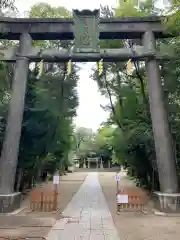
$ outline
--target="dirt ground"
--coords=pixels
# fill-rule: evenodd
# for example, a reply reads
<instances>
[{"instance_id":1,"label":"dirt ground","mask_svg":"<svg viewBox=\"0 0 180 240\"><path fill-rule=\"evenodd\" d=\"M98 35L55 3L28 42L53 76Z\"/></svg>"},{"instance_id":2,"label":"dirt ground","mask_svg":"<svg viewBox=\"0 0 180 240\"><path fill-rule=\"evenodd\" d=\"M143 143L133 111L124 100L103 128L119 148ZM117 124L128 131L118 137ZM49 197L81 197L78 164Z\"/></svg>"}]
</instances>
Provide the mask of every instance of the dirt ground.
<instances>
[{"instance_id":1,"label":"dirt ground","mask_svg":"<svg viewBox=\"0 0 180 240\"><path fill-rule=\"evenodd\" d=\"M172 217L158 216L151 213L145 214L143 213L123 212L119 215L116 214L116 190L115 173L109 173L99 173L99 177L100 183L107 201L112 216L120 237L120 239L125 240L170 240L168 239L178 240L180 237L180 217ZM121 176L121 186L133 185L133 183L127 176Z\"/></svg>"},{"instance_id":2,"label":"dirt ground","mask_svg":"<svg viewBox=\"0 0 180 240\"><path fill-rule=\"evenodd\" d=\"M46 237L48 233L54 224L56 220L63 217L63 212L71 200L74 194L77 192L87 175L87 173L80 172L68 173L67 175L60 178L60 183L58 191L58 211L53 213L49 213L33 212L29 209L29 196L22 202L22 210L16 214L10 216L6 216L2 214L0 216L0 240L3 239L2 237L14 237L12 238L21 237L33 237L33 240L40 240L39 237ZM45 189L53 189L53 185L50 181L49 183L45 184L41 187Z\"/></svg>"},{"instance_id":3,"label":"dirt ground","mask_svg":"<svg viewBox=\"0 0 180 240\"><path fill-rule=\"evenodd\" d=\"M66 208L68 204L71 200L73 196L78 190L85 179L88 173L86 172L75 172L73 173L69 173L66 175L60 177L60 182L58 190L58 207L57 205L58 211L56 217L59 218L62 214L65 208ZM36 216L40 214L41 216L45 216L46 215L50 216L50 215L49 213L45 214L40 213L36 213L29 211L29 197L27 197L22 204L24 210L17 215L21 215L25 213L36 215ZM51 181L40 186L40 188L42 188L45 190L52 190L53 192L54 186ZM51 215L54 217L56 213L52 213Z\"/></svg>"}]
</instances>

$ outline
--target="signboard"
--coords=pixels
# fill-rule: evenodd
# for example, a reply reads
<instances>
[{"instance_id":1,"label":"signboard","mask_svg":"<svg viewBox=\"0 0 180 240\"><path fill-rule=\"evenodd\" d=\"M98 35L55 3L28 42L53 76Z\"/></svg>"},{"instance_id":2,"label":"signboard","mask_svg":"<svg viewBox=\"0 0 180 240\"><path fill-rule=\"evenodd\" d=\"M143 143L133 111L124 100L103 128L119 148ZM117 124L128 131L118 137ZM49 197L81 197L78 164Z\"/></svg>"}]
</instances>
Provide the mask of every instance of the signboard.
<instances>
[{"instance_id":1,"label":"signboard","mask_svg":"<svg viewBox=\"0 0 180 240\"><path fill-rule=\"evenodd\" d=\"M118 182L120 182L120 175L116 174L118 175L115 175L115 180Z\"/></svg>"},{"instance_id":2,"label":"signboard","mask_svg":"<svg viewBox=\"0 0 180 240\"><path fill-rule=\"evenodd\" d=\"M119 204L123 204L124 202L124 204L128 203L128 195L122 195L118 194L117 197L117 203Z\"/></svg>"},{"instance_id":3,"label":"signboard","mask_svg":"<svg viewBox=\"0 0 180 240\"><path fill-rule=\"evenodd\" d=\"M58 175L54 175L53 178L53 184L57 184L56 185L60 183L60 176Z\"/></svg>"},{"instance_id":4,"label":"signboard","mask_svg":"<svg viewBox=\"0 0 180 240\"><path fill-rule=\"evenodd\" d=\"M75 10L73 11L74 25L74 36L75 40L74 45L74 52L79 53L95 53L100 52L99 39L99 31L98 27L99 23L99 10L89 11L91 10L86 10L78 11L80 10Z\"/></svg>"}]
</instances>

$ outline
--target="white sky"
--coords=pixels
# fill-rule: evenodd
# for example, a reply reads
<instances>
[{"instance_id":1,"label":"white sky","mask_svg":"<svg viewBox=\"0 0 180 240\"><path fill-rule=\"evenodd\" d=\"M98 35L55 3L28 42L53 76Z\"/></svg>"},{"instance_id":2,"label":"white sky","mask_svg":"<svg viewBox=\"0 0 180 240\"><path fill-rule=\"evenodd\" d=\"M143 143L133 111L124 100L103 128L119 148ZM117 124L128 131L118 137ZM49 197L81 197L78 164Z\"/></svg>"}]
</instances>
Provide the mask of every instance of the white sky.
<instances>
[{"instance_id":1,"label":"white sky","mask_svg":"<svg viewBox=\"0 0 180 240\"><path fill-rule=\"evenodd\" d=\"M98 91L97 83L90 79L91 69L94 63L85 64L80 72L80 80L78 85L78 89L80 104L78 108L76 121L76 125L84 127L91 128L96 131L101 123L107 119L108 113L101 109L100 104L104 105L108 103L108 99L105 99ZM89 9L93 10L94 9L99 8L100 4L105 5L109 5L111 6L116 4L116 0L94 0L90 1L78 0L75 1L71 0L60 0L62 1L54 0L45 0L41 1L37 0L31 0L27 1L23 0L16 0L16 6L20 12L24 12L29 10L31 6L39 2L44 2L48 3L53 6L63 6L70 10L75 9Z\"/></svg>"}]
</instances>

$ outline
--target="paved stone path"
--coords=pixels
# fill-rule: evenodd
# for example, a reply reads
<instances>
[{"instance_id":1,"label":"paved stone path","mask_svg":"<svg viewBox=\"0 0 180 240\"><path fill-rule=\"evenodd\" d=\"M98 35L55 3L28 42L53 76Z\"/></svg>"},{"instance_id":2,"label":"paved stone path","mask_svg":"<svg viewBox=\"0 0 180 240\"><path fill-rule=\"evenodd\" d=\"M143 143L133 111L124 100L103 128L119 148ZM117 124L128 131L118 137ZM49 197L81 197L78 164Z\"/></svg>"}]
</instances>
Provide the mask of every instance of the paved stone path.
<instances>
[{"instance_id":1,"label":"paved stone path","mask_svg":"<svg viewBox=\"0 0 180 240\"><path fill-rule=\"evenodd\" d=\"M64 216L70 216L71 218L70 220L66 219L60 220L56 222L56 223L48 235L48 240L119 240L118 234L113 221L104 196L98 179L98 173L89 173L87 177L84 182L67 207L64 212Z\"/></svg>"}]
</instances>

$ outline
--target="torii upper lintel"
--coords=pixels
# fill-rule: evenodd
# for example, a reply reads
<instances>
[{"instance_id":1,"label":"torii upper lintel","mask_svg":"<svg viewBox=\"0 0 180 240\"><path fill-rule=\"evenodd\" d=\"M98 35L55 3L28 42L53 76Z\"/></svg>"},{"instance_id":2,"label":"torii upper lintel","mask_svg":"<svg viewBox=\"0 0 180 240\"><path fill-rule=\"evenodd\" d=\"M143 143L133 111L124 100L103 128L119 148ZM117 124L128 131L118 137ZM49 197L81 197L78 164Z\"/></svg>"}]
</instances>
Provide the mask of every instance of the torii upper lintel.
<instances>
[{"instance_id":1,"label":"torii upper lintel","mask_svg":"<svg viewBox=\"0 0 180 240\"><path fill-rule=\"evenodd\" d=\"M24 31L28 31L31 36L33 40L70 40L74 39L74 27L72 19L58 18L8 18L0 17L0 39L19 40L21 35ZM150 29L154 34L155 38L161 38L170 37L170 34L165 33L165 29L159 17L154 16L152 17L136 17L114 18L100 19L100 23L99 27L100 33L100 39L137 39L142 37L143 33Z\"/></svg>"}]
</instances>

